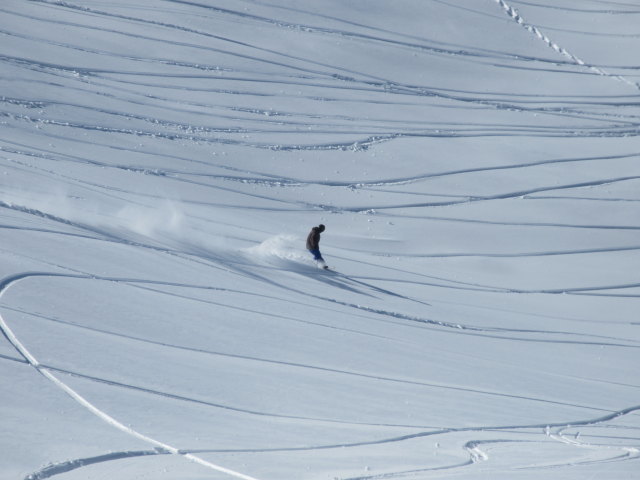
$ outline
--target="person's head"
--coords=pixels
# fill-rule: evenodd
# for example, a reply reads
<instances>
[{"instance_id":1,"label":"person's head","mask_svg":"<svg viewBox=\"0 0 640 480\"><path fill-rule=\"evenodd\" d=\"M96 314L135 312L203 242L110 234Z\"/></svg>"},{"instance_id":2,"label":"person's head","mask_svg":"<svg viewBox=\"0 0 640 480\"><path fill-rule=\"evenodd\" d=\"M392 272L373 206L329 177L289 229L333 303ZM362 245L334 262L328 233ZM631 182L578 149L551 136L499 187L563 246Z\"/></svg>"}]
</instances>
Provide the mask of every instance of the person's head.
<instances>
[{"instance_id":1,"label":"person's head","mask_svg":"<svg viewBox=\"0 0 640 480\"><path fill-rule=\"evenodd\" d=\"M325 226L322 224L321 223L318 227L319 232L323 232L325 230Z\"/></svg>"}]
</instances>

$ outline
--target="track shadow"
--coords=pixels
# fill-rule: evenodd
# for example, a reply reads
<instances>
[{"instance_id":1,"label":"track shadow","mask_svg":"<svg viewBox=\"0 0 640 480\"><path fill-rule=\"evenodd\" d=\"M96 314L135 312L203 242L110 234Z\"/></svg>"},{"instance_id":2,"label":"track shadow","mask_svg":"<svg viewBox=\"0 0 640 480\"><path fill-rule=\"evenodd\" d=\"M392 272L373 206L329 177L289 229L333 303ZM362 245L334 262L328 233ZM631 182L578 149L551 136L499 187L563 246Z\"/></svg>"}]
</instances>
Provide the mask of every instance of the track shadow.
<instances>
[{"instance_id":1,"label":"track shadow","mask_svg":"<svg viewBox=\"0 0 640 480\"><path fill-rule=\"evenodd\" d=\"M367 285L358 285L359 282L352 280L347 276L343 274L330 269L326 270L318 267L311 263L305 263L290 259L276 257L269 259L269 263L277 268L295 273L316 281L321 282L331 287L340 289L366 296L378 298L366 290Z\"/></svg>"}]
</instances>

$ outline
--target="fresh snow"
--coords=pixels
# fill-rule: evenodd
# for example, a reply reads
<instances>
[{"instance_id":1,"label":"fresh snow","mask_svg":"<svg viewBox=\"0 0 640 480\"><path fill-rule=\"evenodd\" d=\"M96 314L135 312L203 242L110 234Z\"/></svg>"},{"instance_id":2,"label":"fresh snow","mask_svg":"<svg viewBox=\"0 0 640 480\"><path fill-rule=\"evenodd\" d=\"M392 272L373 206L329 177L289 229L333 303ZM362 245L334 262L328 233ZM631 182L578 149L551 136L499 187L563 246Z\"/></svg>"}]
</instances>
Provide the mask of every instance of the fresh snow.
<instances>
[{"instance_id":1,"label":"fresh snow","mask_svg":"<svg viewBox=\"0 0 640 480\"><path fill-rule=\"evenodd\" d=\"M0 478L10 480L146 479L347 480L366 479L615 480L640 478L640 4L632 0L367 0L112 0L4 0L0 8L0 372ZM325 223L321 247L331 271L318 269L303 245L309 229Z\"/></svg>"}]
</instances>

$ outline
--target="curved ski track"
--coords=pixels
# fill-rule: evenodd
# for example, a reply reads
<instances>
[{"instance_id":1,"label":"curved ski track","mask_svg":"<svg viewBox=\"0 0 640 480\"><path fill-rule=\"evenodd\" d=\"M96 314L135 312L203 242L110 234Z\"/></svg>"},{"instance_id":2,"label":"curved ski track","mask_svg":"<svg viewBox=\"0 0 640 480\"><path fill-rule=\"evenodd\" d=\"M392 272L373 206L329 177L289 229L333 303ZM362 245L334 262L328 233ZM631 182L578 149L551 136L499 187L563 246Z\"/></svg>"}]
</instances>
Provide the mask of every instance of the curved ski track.
<instances>
[{"instance_id":1,"label":"curved ski track","mask_svg":"<svg viewBox=\"0 0 640 480\"><path fill-rule=\"evenodd\" d=\"M40 373L85 408L110 425L136 438L155 446L158 453L168 453L182 456L187 459L210 469L238 478L246 480L256 480L255 478L210 462L190 453L181 452L178 448L147 436L122 423L112 416L97 407L87 400L79 393L61 380L47 367L42 365L30 352L16 336L0 315L0 328L3 334L25 360ZM42 276L42 274L35 273L19 275L3 279L0 283L0 300L10 286L26 278L34 276ZM36 473L27 477L29 479L47 478L55 474L63 473L71 468L74 464L64 463L68 467L62 466L55 467L45 474ZM118 455L114 454L103 457L100 461L115 460L121 458L135 456L130 454ZM80 462L81 466L95 462Z\"/></svg>"}]
</instances>

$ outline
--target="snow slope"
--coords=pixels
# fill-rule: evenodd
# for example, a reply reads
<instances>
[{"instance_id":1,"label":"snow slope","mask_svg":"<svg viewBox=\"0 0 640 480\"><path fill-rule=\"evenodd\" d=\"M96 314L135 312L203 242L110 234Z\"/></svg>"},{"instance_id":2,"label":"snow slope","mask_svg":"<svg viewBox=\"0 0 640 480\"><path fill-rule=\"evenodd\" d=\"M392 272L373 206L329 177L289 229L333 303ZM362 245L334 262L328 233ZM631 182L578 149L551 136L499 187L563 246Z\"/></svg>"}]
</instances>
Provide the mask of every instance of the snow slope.
<instances>
[{"instance_id":1,"label":"snow slope","mask_svg":"<svg viewBox=\"0 0 640 480\"><path fill-rule=\"evenodd\" d=\"M640 4L632 0L351 0L109 0L4 0L0 8L0 374L0 477L8 479L255 479L259 480L382 479L640 479L640 72ZM322 250L333 271L317 270L303 246L308 230L323 222Z\"/></svg>"}]
</instances>

